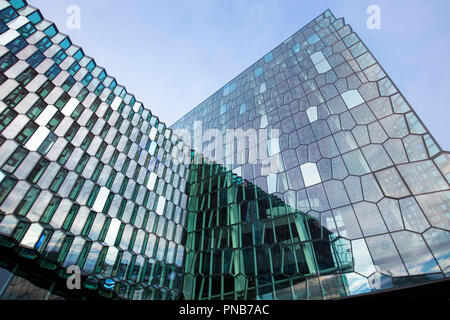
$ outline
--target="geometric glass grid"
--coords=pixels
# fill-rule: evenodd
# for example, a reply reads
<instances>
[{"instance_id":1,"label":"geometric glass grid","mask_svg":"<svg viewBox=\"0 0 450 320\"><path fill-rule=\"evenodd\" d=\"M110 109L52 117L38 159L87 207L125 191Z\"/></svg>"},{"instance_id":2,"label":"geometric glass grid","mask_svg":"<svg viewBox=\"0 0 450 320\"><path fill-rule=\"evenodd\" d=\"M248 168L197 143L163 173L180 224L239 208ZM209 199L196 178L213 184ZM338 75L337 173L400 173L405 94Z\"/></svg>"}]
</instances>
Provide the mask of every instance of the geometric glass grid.
<instances>
[{"instance_id":1,"label":"geometric glass grid","mask_svg":"<svg viewBox=\"0 0 450 320\"><path fill-rule=\"evenodd\" d=\"M381 66L350 26L327 10L203 102L169 128L91 58L36 9L22 0L0 1L0 299L79 299L95 297L134 299L332 299L448 278L450 270L450 155L442 150ZM193 137L196 120L203 123L201 135L209 129L225 130L234 128L279 130L280 137L266 140L269 155L278 156L278 173L264 174L264 164L216 164L206 160L197 164L180 161L202 156L202 150L191 150L172 131L185 128ZM76 264L82 271L82 290L66 289L67 269Z\"/></svg>"}]
</instances>

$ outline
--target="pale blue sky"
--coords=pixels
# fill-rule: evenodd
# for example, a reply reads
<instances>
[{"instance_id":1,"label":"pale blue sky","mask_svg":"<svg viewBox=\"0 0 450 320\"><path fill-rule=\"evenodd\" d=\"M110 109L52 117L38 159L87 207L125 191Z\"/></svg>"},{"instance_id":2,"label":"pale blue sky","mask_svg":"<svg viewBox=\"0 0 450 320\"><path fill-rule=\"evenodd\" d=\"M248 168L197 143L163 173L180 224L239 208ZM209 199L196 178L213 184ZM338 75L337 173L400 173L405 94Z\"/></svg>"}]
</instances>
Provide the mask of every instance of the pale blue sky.
<instances>
[{"instance_id":1,"label":"pale blue sky","mask_svg":"<svg viewBox=\"0 0 450 320\"><path fill-rule=\"evenodd\" d=\"M450 116L450 62L448 58L450 50L450 34L448 24L450 0L316 0L155 0L28 0L30 4L38 7L46 18L55 22L61 32L68 34L74 43L83 47L85 53L95 59L98 65L103 67L163 121L170 125L276 46L328 8L338 17L344 17L366 44L414 108L443 149L450 150L449 120ZM73 3L81 8L81 30L68 30L66 23L68 16L65 9ZM366 28L367 7L373 4L381 8L381 30L370 30Z\"/></svg>"}]
</instances>

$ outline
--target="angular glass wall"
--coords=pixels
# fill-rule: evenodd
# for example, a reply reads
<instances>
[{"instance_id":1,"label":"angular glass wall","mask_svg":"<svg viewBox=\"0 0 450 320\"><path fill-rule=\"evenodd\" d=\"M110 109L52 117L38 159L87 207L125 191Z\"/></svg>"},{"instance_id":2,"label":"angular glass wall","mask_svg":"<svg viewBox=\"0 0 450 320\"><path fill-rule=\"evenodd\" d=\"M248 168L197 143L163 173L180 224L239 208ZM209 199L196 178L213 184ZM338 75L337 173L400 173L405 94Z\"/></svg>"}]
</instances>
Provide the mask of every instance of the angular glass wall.
<instances>
[{"instance_id":1,"label":"angular glass wall","mask_svg":"<svg viewBox=\"0 0 450 320\"><path fill-rule=\"evenodd\" d=\"M330 299L447 278L450 270L449 205L450 155L442 150L361 40L344 21L326 11L226 85L176 123L172 129L184 129L195 139L193 163L179 160L191 157L190 148L100 67L36 9L22 0L0 1L0 299L114 298L133 299ZM227 136L227 130L239 128L254 145L232 148L222 139L224 154L211 152L211 137ZM82 270L83 290L66 290L67 268L75 264ZM216 156L215 162L194 160L200 157Z\"/></svg>"},{"instance_id":2,"label":"angular glass wall","mask_svg":"<svg viewBox=\"0 0 450 320\"><path fill-rule=\"evenodd\" d=\"M183 292L186 299L293 299L318 298L318 273L327 279L331 297L338 298L346 295L343 280L337 274L346 270L353 270L353 263L350 242L324 228L316 218L295 210L275 195L268 194L255 185L239 177L216 164L191 164L190 177L190 193L188 209L185 272Z\"/></svg>"},{"instance_id":3,"label":"angular glass wall","mask_svg":"<svg viewBox=\"0 0 450 320\"><path fill-rule=\"evenodd\" d=\"M44 291L39 297L82 298L92 294L84 291L90 289L105 297L117 297L129 299L177 299L181 291L182 267L184 253L183 236L187 201L186 186L189 169L175 159L183 156L183 150L169 129L89 57L52 23L44 19L37 9L20 0L8 1L0 0L0 267L1 277L0 296L5 299L32 298L38 295L15 295L19 291L26 292L31 285L41 287ZM75 264L82 270L84 292L65 288L66 269ZM39 274L46 275L47 281L40 281Z\"/></svg>"},{"instance_id":4,"label":"angular glass wall","mask_svg":"<svg viewBox=\"0 0 450 320\"><path fill-rule=\"evenodd\" d=\"M188 249L202 250L197 259L210 261L212 265L199 264L194 258L187 260L185 284L190 276L192 287L183 289L191 298L240 298L245 286L247 298L330 298L365 293L446 278L450 271L450 155L441 149L402 95L362 41L342 19L336 19L330 11L326 11L262 58L175 123L171 128L188 131L196 151L221 163L227 173L217 173L208 185L194 181L202 191L194 190L197 212L189 215ZM241 228L239 241L250 243L261 237L266 214L275 215L278 211L270 199L277 199L292 212L300 212L310 217L324 230L348 243L353 262L353 269L338 269L329 276L316 265L314 270L307 263L302 270L297 263L292 277L283 272L290 255L279 247L275 221L270 221L274 247L254 247L243 255L254 259L248 275L234 263L241 259L233 241L233 228ZM238 150L226 143L227 130L239 128L243 131L266 129L266 136L255 137L257 143ZM253 188L250 198L225 181L230 170ZM274 171L267 172L267 157L251 158L256 148L263 149L265 155L278 157ZM232 152L210 153L212 132L216 135L215 143ZM218 247L225 228L229 247L208 251ZM256 191L269 196L267 200L259 201ZM225 209L217 201L230 201L234 201ZM296 216L288 214L282 219L289 220ZM258 262L267 259L260 265L271 270L260 269ZM243 223L247 217L255 220L247 224ZM285 292L283 281L290 284ZM311 241L315 236L309 228ZM208 192L209 201L202 192ZM216 140L220 133L224 139Z\"/></svg>"}]
</instances>

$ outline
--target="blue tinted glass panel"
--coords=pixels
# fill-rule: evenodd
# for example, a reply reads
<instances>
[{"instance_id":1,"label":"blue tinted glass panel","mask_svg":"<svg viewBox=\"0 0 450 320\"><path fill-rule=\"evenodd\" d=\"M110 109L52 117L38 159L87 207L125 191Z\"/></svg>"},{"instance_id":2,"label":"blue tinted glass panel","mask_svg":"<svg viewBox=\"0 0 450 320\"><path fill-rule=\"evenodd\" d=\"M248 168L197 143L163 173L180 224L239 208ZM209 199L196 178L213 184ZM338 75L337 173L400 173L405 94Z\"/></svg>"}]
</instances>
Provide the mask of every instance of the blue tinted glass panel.
<instances>
[{"instance_id":1,"label":"blue tinted glass panel","mask_svg":"<svg viewBox=\"0 0 450 320\"><path fill-rule=\"evenodd\" d=\"M4 72L5 71L11 67L18 59L16 56L9 52L8 52L0 58L0 71Z\"/></svg>"},{"instance_id":2,"label":"blue tinted glass panel","mask_svg":"<svg viewBox=\"0 0 450 320\"><path fill-rule=\"evenodd\" d=\"M71 40L70 42L69 38L65 38L59 45L64 49L66 50L67 49L71 46Z\"/></svg>"},{"instance_id":3,"label":"blue tinted glass panel","mask_svg":"<svg viewBox=\"0 0 450 320\"><path fill-rule=\"evenodd\" d=\"M228 84L224 87L223 92L223 96L225 96L229 94L229 84Z\"/></svg>"},{"instance_id":4,"label":"blue tinted glass panel","mask_svg":"<svg viewBox=\"0 0 450 320\"><path fill-rule=\"evenodd\" d=\"M93 78L93 76L90 73L86 74L86 75L81 82L82 82L83 85L87 86Z\"/></svg>"},{"instance_id":5,"label":"blue tinted glass panel","mask_svg":"<svg viewBox=\"0 0 450 320\"><path fill-rule=\"evenodd\" d=\"M25 2L22 0L10 0L11 5L16 9L19 9L25 6Z\"/></svg>"},{"instance_id":6,"label":"blue tinted glass panel","mask_svg":"<svg viewBox=\"0 0 450 320\"><path fill-rule=\"evenodd\" d=\"M81 49L76 52L78 53L75 53L73 57L78 61L80 61L84 56L84 54L82 50Z\"/></svg>"},{"instance_id":7,"label":"blue tinted glass panel","mask_svg":"<svg viewBox=\"0 0 450 320\"><path fill-rule=\"evenodd\" d=\"M61 50L56 54L55 55L52 59L57 63L60 64L67 56L67 54L62 50Z\"/></svg>"},{"instance_id":8,"label":"blue tinted glass panel","mask_svg":"<svg viewBox=\"0 0 450 320\"><path fill-rule=\"evenodd\" d=\"M113 90L116 88L117 84L116 80L113 80L109 87L112 91Z\"/></svg>"},{"instance_id":9,"label":"blue tinted glass panel","mask_svg":"<svg viewBox=\"0 0 450 320\"><path fill-rule=\"evenodd\" d=\"M69 72L72 76L75 75L77 71L81 68L79 64L76 62L74 62L70 68L68 70Z\"/></svg>"},{"instance_id":10,"label":"blue tinted glass panel","mask_svg":"<svg viewBox=\"0 0 450 320\"><path fill-rule=\"evenodd\" d=\"M43 19L43 18L39 11L35 11L35 12L27 16L28 19L34 24L36 24L42 21Z\"/></svg>"},{"instance_id":11,"label":"blue tinted glass panel","mask_svg":"<svg viewBox=\"0 0 450 320\"><path fill-rule=\"evenodd\" d=\"M0 34L1 34L8 30L8 28L1 20L0 22Z\"/></svg>"},{"instance_id":12,"label":"blue tinted glass panel","mask_svg":"<svg viewBox=\"0 0 450 320\"><path fill-rule=\"evenodd\" d=\"M320 39L318 35L316 33L307 38L308 43L312 45L313 44L317 43Z\"/></svg>"},{"instance_id":13,"label":"blue tinted glass panel","mask_svg":"<svg viewBox=\"0 0 450 320\"><path fill-rule=\"evenodd\" d=\"M263 73L263 71L262 67L257 67L259 68L256 68L254 72L255 76L256 77L257 77Z\"/></svg>"},{"instance_id":14,"label":"blue tinted glass panel","mask_svg":"<svg viewBox=\"0 0 450 320\"><path fill-rule=\"evenodd\" d=\"M271 51L270 53L265 56L264 59L266 63L267 61L267 63L273 60L273 55Z\"/></svg>"},{"instance_id":15,"label":"blue tinted glass panel","mask_svg":"<svg viewBox=\"0 0 450 320\"><path fill-rule=\"evenodd\" d=\"M5 24L14 19L17 17L18 17L18 15L15 10L11 7L8 7L1 11L0 12L0 20L4 22Z\"/></svg>"},{"instance_id":16,"label":"blue tinted glass panel","mask_svg":"<svg viewBox=\"0 0 450 320\"><path fill-rule=\"evenodd\" d=\"M54 64L46 73L45 75L51 80L52 80L61 72L61 68L56 64Z\"/></svg>"},{"instance_id":17,"label":"blue tinted glass panel","mask_svg":"<svg viewBox=\"0 0 450 320\"><path fill-rule=\"evenodd\" d=\"M44 51L52 45L52 43L48 37L45 37L39 41L36 45L36 46L39 50L43 52Z\"/></svg>"},{"instance_id":18,"label":"blue tinted glass panel","mask_svg":"<svg viewBox=\"0 0 450 320\"><path fill-rule=\"evenodd\" d=\"M29 64L34 68L40 64L45 58L45 57L40 51L36 51L31 57L27 59L28 64Z\"/></svg>"},{"instance_id":19,"label":"blue tinted glass panel","mask_svg":"<svg viewBox=\"0 0 450 320\"><path fill-rule=\"evenodd\" d=\"M33 34L35 31L36 33L36 29L32 23L28 23L18 29L18 31L22 36L26 38Z\"/></svg>"},{"instance_id":20,"label":"blue tinted glass panel","mask_svg":"<svg viewBox=\"0 0 450 320\"><path fill-rule=\"evenodd\" d=\"M16 53L23 49L27 44L27 43L23 38L22 36L19 36L6 45L6 46L11 52Z\"/></svg>"},{"instance_id":21,"label":"blue tinted glass panel","mask_svg":"<svg viewBox=\"0 0 450 320\"><path fill-rule=\"evenodd\" d=\"M53 25L51 25L51 26L47 28L44 32L47 36L52 37L58 32L55 26Z\"/></svg>"},{"instance_id":22,"label":"blue tinted glass panel","mask_svg":"<svg viewBox=\"0 0 450 320\"><path fill-rule=\"evenodd\" d=\"M96 66L96 64L94 60L91 60L86 67L86 69L88 69L91 73L93 70Z\"/></svg>"},{"instance_id":23,"label":"blue tinted glass panel","mask_svg":"<svg viewBox=\"0 0 450 320\"><path fill-rule=\"evenodd\" d=\"M227 110L227 105L225 104L221 106L220 109L220 113L221 115L225 113Z\"/></svg>"},{"instance_id":24,"label":"blue tinted glass panel","mask_svg":"<svg viewBox=\"0 0 450 320\"><path fill-rule=\"evenodd\" d=\"M107 75L105 71L102 71L98 77L99 80L102 81L105 79Z\"/></svg>"},{"instance_id":25,"label":"blue tinted glass panel","mask_svg":"<svg viewBox=\"0 0 450 320\"><path fill-rule=\"evenodd\" d=\"M246 111L246 105L247 104L243 103L240 108L240 114L244 114Z\"/></svg>"}]
</instances>

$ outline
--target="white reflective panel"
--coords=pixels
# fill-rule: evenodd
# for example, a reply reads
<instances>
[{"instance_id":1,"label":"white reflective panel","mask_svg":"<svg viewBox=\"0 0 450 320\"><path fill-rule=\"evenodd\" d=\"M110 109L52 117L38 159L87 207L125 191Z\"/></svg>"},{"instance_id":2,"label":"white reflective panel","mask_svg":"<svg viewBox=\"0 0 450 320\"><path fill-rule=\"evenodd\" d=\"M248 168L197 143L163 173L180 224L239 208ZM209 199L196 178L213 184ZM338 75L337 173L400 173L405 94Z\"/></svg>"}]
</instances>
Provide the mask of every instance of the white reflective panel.
<instances>
[{"instance_id":1,"label":"white reflective panel","mask_svg":"<svg viewBox=\"0 0 450 320\"><path fill-rule=\"evenodd\" d=\"M15 117L13 121L11 121L7 127L3 130L2 134L5 138L10 139L14 139L18 133L22 130L29 120L27 116L20 114Z\"/></svg>"},{"instance_id":2,"label":"white reflective panel","mask_svg":"<svg viewBox=\"0 0 450 320\"><path fill-rule=\"evenodd\" d=\"M156 209L156 213L160 215L163 215L164 213L164 211L166 200L163 196L160 196L158 200L157 208Z\"/></svg>"},{"instance_id":3,"label":"white reflective panel","mask_svg":"<svg viewBox=\"0 0 450 320\"><path fill-rule=\"evenodd\" d=\"M315 107L311 107L306 110L307 115L310 122L311 123L318 120L317 107L313 106Z\"/></svg>"},{"instance_id":4,"label":"white reflective panel","mask_svg":"<svg viewBox=\"0 0 450 320\"><path fill-rule=\"evenodd\" d=\"M102 267L102 274L104 274L106 276L110 276L113 270L113 267L115 263L118 252L118 249L114 247L109 247L108 250L108 252L106 256L105 261Z\"/></svg>"},{"instance_id":5,"label":"white reflective panel","mask_svg":"<svg viewBox=\"0 0 450 320\"><path fill-rule=\"evenodd\" d=\"M34 247L40 236L43 230L43 227L37 223L33 223L27 231L25 235L20 244L22 246L30 248L34 248Z\"/></svg>"},{"instance_id":6,"label":"white reflective panel","mask_svg":"<svg viewBox=\"0 0 450 320\"><path fill-rule=\"evenodd\" d=\"M267 176L268 193L271 194L276 192L276 185L277 175L275 174L271 174Z\"/></svg>"},{"instance_id":7,"label":"white reflective panel","mask_svg":"<svg viewBox=\"0 0 450 320\"><path fill-rule=\"evenodd\" d=\"M102 212L104 206L109 195L110 191L110 190L105 187L101 187L98 193L97 197L93 206L93 210L98 212Z\"/></svg>"},{"instance_id":8,"label":"white reflective panel","mask_svg":"<svg viewBox=\"0 0 450 320\"><path fill-rule=\"evenodd\" d=\"M25 69L29 67L29 63L20 60L11 67L5 72L4 71L4 75L11 79L14 79L22 73ZM27 96L28 99L34 99L33 102L26 104L27 110L32 106L37 99L39 97L30 95L29 97ZM25 99L23 100L22 100L20 104L22 105ZM17 108L19 106L16 106L16 110ZM22 106L23 108L26 106Z\"/></svg>"},{"instance_id":9,"label":"white reflective panel","mask_svg":"<svg viewBox=\"0 0 450 320\"><path fill-rule=\"evenodd\" d=\"M317 165L314 163L306 163L300 166L305 186L308 187L322 182L318 171Z\"/></svg>"},{"instance_id":10,"label":"white reflective panel","mask_svg":"<svg viewBox=\"0 0 450 320\"><path fill-rule=\"evenodd\" d=\"M43 60L36 68L35 70L39 73L43 73L42 74L48 71L51 66L54 65L54 61L50 59L46 58L48 59ZM56 83L57 79L57 78L55 78L54 80ZM26 50L25 48L22 52ZM59 77L61 75L60 73ZM26 47L29 48L31 47ZM31 56L31 51L30 54ZM53 104L53 101L52 102Z\"/></svg>"},{"instance_id":11,"label":"white reflective panel","mask_svg":"<svg viewBox=\"0 0 450 320\"><path fill-rule=\"evenodd\" d=\"M65 199L63 199L60 203L58 207L52 217L49 224L54 228L56 229L60 229L62 227L63 223L67 216L73 204L71 200Z\"/></svg>"},{"instance_id":12,"label":"white reflective panel","mask_svg":"<svg viewBox=\"0 0 450 320\"><path fill-rule=\"evenodd\" d=\"M2 89L0 92L0 99L2 100L7 96L18 86L19 86L18 82L12 79L7 79L0 87ZM5 47L0 46L0 54L4 55L8 50L6 47L5 50L1 49ZM2 103L3 108L5 108L7 106Z\"/></svg>"},{"instance_id":13,"label":"white reflective panel","mask_svg":"<svg viewBox=\"0 0 450 320\"><path fill-rule=\"evenodd\" d=\"M78 106L79 102L77 99L73 98L71 98L64 107L61 111L65 116L70 116L77 106Z\"/></svg>"},{"instance_id":14,"label":"white reflective panel","mask_svg":"<svg viewBox=\"0 0 450 320\"><path fill-rule=\"evenodd\" d=\"M323 54L322 51L320 51L310 55L310 57L315 66L318 73L324 73L332 69L328 61Z\"/></svg>"},{"instance_id":15,"label":"white reflective panel","mask_svg":"<svg viewBox=\"0 0 450 320\"><path fill-rule=\"evenodd\" d=\"M82 232L85 224L88 218L91 211L90 208L86 207L87 206L82 206L78 211L78 212L74 220L70 229L71 232L75 235L80 235Z\"/></svg>"},{"instance_id":16,"label":"white reflective panel","mask_svg":"<svg viewBox=\"0 0 450 320\"><path fill-rule=\"evenodd\" d=\"M165 253L166 246L167 242L168 241L163 238L160 238L158 247L156 255L156 258L159 260L163 260Z\"/></svg>"},{"instance_id":17,"label":"white reflective panel","mask_svg":"<svg viewBox=\"0 0 450 320\"><path fill-rule=\"evenodd\" d=\"M151 140L155 140L157 133L157 129L154 127L152 127L150 132L149 136Z\"/></svg>"},{"instance_id":18,"label":"white reflective panel","mask_svg":"<svg viewBox=\"0 0 450 320\"><path fill-rule=\"evenodd\" d=\"M133 111L136 112L138 112L140 108L141 104L141 103L136 102L133 107Z\"/></svg>"},{"instance_id":19,"label":"white reflective panel","mask_svg":"<svg viewBox=\"0 0 450 320\"><path fill-rule=\"evenodd\" d=\"M122 101L123 100L119 97L116 97L113 102L112 101L111 107L113 110L117 110L119 107Z\"/></svg>"},{"instance_id":20,"label":"white reflective panel","mask_svg":"<svg viewBox=\"0 0 450 320\"><path fill-rule=\"evenodd\" d=\"M153 188L155 184L157 176L154 172L151 172L147 183L147 187L149 190L153 190Z\"/></svg>"},{"instance_id":21,"label":"white reflective panel","mask_svg":"<svg viewBox=\"0 0 450 320\"><path fill-rule=\"evenodd\" d=\"M93 241L98 240L98 238L102 229L103 226L106 219L106 217L105 215L100 213L96 215L95 219L92 224L91 229L88 235L90 239L95 240Z\"/></svg>"},{"instance_id":22,"label":"white reflective panel","mask_svg":"<svg viewBox=\"0 0 450 320\"><path fill-rule=\"evenodd\" d=\"M48 128L41 126L36 131L32 136L28 142L26 143L25 147L31 151L36 151L48 135L50 131Z\"/></svg>"},{"instance_id":23,"label":"white reflective panel","mask_svg":"<svg viewBox=\"0 0 450 320\"><path fill-rule=\"evenodd\" d=\"M150 234L149 239L148 237L148 242L146 250L145 255L149 257L152 257L154 252L154 248L156 243L156 236L154 234Z\"/></svg>"},{"instance_id":24,"label":"white reflective panel","mask_svg":"<svg viewBox=\"0 0 450 320\"><path fill-rule=\"evenodd\" d=\"M266 87L265 83L263 83L260 85L260 89L259 93L261 94L265 92L266 91Z\"/></svg>"},{"instance_id":25,"label":"white reflective panel","mask_svg":"<svg viewBox=\"0 0 450 320\"><path fill-rule=\"evenodd\" d=\"M17 224L18 220L17 218L12 215L6 215L1 222L0 227L0 234L1 234L9 236L14 230Z\"/></svg>"},{"instance_id":26,"label":"white reflective panel","mask_svg":"<svg viewBox=\"0 0 450 320\"><path fill-rule=\"evenodd\" d=\"M324 60L315 65L316 69L319 74L322 73L324 73L332 69L328 61L326 60Z\"/></svg>"},{"instance_id":27,"label":"white reflective panel","mask_svg":"<svg viewBox=\"0 0 450 320\"><path fill-rule=\"evenodd\" d=\"M166 261L169 263L173 263L174 255L175 257L175 252L176 244L170 241L169 242L169 243L166 256Z\"/></svg>"},{"instance_id":28,"label":"white reflective panel","mask_svg":"<svg viewBox=\"0 0 450 320\"><path fill-rule=\"evenodd\" d=\"M364 239L360 239L352 241L352 247L354 259L355 259L354 264L355 271L367 277L376 271L376 270Z\"/></svg>"},{"instance_id":29,"label":"white reflective panel","mask_svg":"<svg viewBox=\"0 0 450 320\"><path fill-rule=\"evenodd\" d=\"M322 52L323 51L318 51L318 52L311 54L310 57L314 64L316 64L320 62L325 59L325 57Z\"/></svg>"},{"instance_id":30,"label":"white reflective panel","mask_svg":"<svg viewBox=\"0 0 450 320\"><path fill-rule=\"evenodd\" d=\"M16 30L9 29L9 30L0 35L0 45L4 45L5 46L20 35Z\"/></svg>"},{"instance_id":31,"label":"white reflective panel","mask_svg":"<svg viewBox=\"0 0 450 320\"><path fill-rule=\"evenodd\" d=\"M342 97L348 108L349 109L351 109L365 102L364 101L364 100L360 94L357 90L349 90L341 94Z\"/></svg>"},{"instance_id":32,"label":"white reflective panel","mask_svg":"<svg viewBox=\"0 0 450 320\"><path fill-rule=\"evenodd\" d=\"M260 128L266 128L268 125L268 119L266 114L262 116L261 119Z\"/></svg>"},{"instance_id":33,"label":"white reflective panel","mask_svg":"<svg viewBox=\"0 0 450 320\"><path fill-rule=\"evenodd\" d=\"M94 268L96 264L96 262L102 248L102 246L98 243L94 243L91 248L87 258L84 266L82 270L88 273L90 273L94 272Z\"/></svg>"},{"instance_id":34,"label":"white reflective panel","mask_svg":"<svg viewBox=\"0 0 450 320\"><path fill-rule=\"evenodd\" d=\"M40 219L42 214L47 207L48 204L51 200L53 196L49 191L41 191L41 192L36 200L30 209L27 214L27 218L32 222L36 222Z\"/></svg>"},{"instance_id":35,"label":"white reflective panel","mask_svg":"<svg viewBox=\"0 0 450 320\"><path fill-rule=\"evenodd\" d=\"M42 112L35 121L38 125L42 126L46 126L48 123L52 118L54 116L58 109L52 105L48 105Z\"/></svg>"},{"instance_id":36,"label":"white reflective panel","mask_svg":"<svg viewBox=\"0 0 450 320\"><path fill-rule=\"evenodd\" d=\"M271 139L267 141L268 147L268 155L271 156L280 153L279 139Z\"/></svg>"},{"instance_id":37,"label":"white reflective panel","mask_svg":"<svg viewBox=\"0 0 450 320\"><path fill-rule=\"evenodd\" d=\"M4 10L3 9L8 7L11 5L6 1L2 1L4 0L0 1L0 10Z\"/></svg>"},{"instance_id":38,"label":"white reflective panel","mask_svg":"<svg viewBox=\"0 0 450 320\"><path fill-rule=\"evenodd\" d=\"M371 292L371 289L369 284L368 279L356 273L352 272L353 273L347 273L343 275L345 278L347 285L345 286L349 289L348 290L351 295L360 294L364 293Z\"/></svg>"},{"instance_id":39,"label":"white reflective panel","mask_svg":"<svg viewBox=\"0 0 450 320\"><path fill-rule=\"evenodd\" d=\"M69 250L65 260L64 259L63 266L66 267L71 265L75 265L81 253L82 249L85 244L86 240L82 238L76 236Z\"/></svg>"},{"instance_id":40,"label":"white reflective panel","mask_svg":"<svg viewBox=\"0 0 450 320\"><path fill-rule=\"evenodd\" d=\"M177 251L176 261L175 264L180 267L181 267L183 263L184 251L184 247L181 245L179 245Z\"/></svg>"},{"instance_id":41,"label":"white reflective panel","mask_svg":"<svg viewBox=\"0 0 450 320\"><path fill-rule=\"evenodd\" d=\"M112 246L114 245L117 234L121 224L120 220L116 219L118 218L113 218L111 221L107 234L104 241L107 245Z\"/></svg>"},{"instance_id":42,"label":"white reflective panel","mask_svg":"<svg viewBox=\"0 0 450 320\"><path fill-rule=\"evenodd\" d=\"M18 29L30 21L25 17L24 16L20 16L18 17L12 21L8 22L8 24L7 24L10 29Z\"/></svg>"},{"instance_id":43,"label":"white reflective panel","mask_svg":"<svg viewBox=\"0 0 450 320\"><path fill-rule=\"evenodd\" d=\"M72 118L68 117L64 117L58 126L53 132L57 135L61 137L63 137L69 129L74 121L73 120Z\"/></svg>"}]
</instances>

